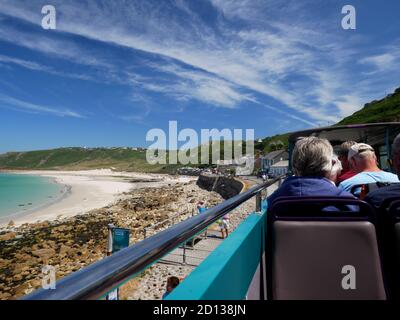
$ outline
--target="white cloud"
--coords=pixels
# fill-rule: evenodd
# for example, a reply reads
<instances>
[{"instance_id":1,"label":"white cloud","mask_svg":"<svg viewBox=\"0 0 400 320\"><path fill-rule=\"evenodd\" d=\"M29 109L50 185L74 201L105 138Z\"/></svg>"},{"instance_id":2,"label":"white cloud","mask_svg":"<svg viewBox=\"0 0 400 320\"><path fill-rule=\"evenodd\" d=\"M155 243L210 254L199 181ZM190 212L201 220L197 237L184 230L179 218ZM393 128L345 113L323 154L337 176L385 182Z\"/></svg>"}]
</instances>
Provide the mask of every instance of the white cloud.
<instances>
[{"instance_id":1,"label":"white cloud","mask_svg":"<svg viewBox=\"0 0 400 320\"><path fill-rule=\"evenodd\" d=\"M359 110L363 103L363 99L354 96L348 95L346 95L341 97L337 97L337 101L336 104L338 107L343 117L347 116Z\"/></svg>"},{"instance_id":2,"label":"white cloud","mask_svg":"<svg viewBox=\"0 0 400 320\"><path fill-rule=\"evenodd\" d=\"M136 27L122 23L121 12L108 3L107 18L102 8L91 3L90 10L95 18L88 24L79 7L73 6L61 6L64 16L63 23L58 24L61 31L83 36L88 38L141 50L171 58L211 73L221 78L213 82L222 85L222 78L226 81L220 90L216 88L205 85L201 78L196 80L200 81L192 90L193 98L216 103L226 107L242 100L239 93L233 93L240 87L268 95L287 104L296 101L298 106L289 106L300 112L308 111L302 107L294 95L288 92L284 92L275 84L268 84L263 74L270 72L259 58L237 42L229 43L224 43L213 34L210 35L208 26L199 25L194 28L188 29L177 21L156 8L152 8L150 20L148 10L143 16L142 7L128 8L134 4L129 4L123 14L134 21ZM3 12L31 22L37 21L27 9L16 9L13 4L9 3L3 7ZM63 51L48 44L36 47L28 39L23 39L23 44L33 49L44 50L58 54ZM313 111L308 113L313 117L319 117L318 113ZM137 26L146 31L141 34L137 32ZM174 87L187 92L184 85ZM211 89L210 94L206 94L207 89ZM182 97L178 91L178 96Z\"/></svg>"},{"instance_id":3,"label":"white cloud","mask_svg":"<svg viewBox=\"0 0 400 320\"><path fill-rule=\"evenodd\" d=\"M225 0L210 0L211 4L220 11L221 16L211 23L206 23L190 6L189 2L177 1L178 8L169 8L164 3L104 1L82 1L71 4L55 0L56 9L63 14L58 24L58 34L73 34L105 43L143 51L163 57L166 65L152 66L165 73L173 74L177 79L166 81L137 75L133 78L128 72L109 75L111 80L124 82L123 76L133 85L168 95L180 100L194 99L223 107L233 108L245 101L260 103L265 100L268 107L277 112L283 112L310 125L320 121L334 122L354 111L360 103L372 95L367 89L356 85L355 75L348 72L349 64L354 63L355 55L359 54L350 41L343 43L340 35L330 32L335 23L310 20L303 2L293 1L282 6L282 2L250 0L241 1ZM101 59L97 53L91 53L79 47L71 41L39 38L17 33L14 41L32 49L108 70L115 71L115 66ZM36 24L40 21L40 14L34 10L36 1L25 1L17 2L4 0L0 12ZM394 61L388 55L364 58L364 63L372 63L381 68ZM0 38L12 41L10 33L0 31ZM245 25L239 29L231 22L238 18ZM272 102L262 98L254 98L254 94L274 98ZM178 62L186 67L176 68Z\"/></svg>"},{"instance_id":4,"label":"white cloud","mask_svg":"<svg viewBox=\"0 0 400 320\"><path fill-rule=\"evenodd\" d=\"M87 80L96 81L96 79L84 74L77 74L58 71L48 66L43 65L36 62L16 58L3 55L0 54L0 62L2 62L6 65L13 64L30 70L43 72L58 76L78 79L83 80Z\"/></svg>"},{"instance_id":5,"label":"white cloud","mask_svg":"<svg viewBox=\"0 0 400 320\"><path fill-rule=\"evenodd\" d=\"M399 47L398 51L394 50L390 50L390 52L387 52L380 54L363 58L360 62L363 64L366 64L371 66L375 68L375 70L371 73L381 72L398 69L397 67L399 66L400 62L400 49Z\"/></svg>"},{"instance_id":6,"label":"white cloud","mask_svg":"<svg viewBox=\"0 0 400 320\"><path fill-rule=\"evenodd\" d=\"M21 31L6 25L2 24L0 30L0 40L6 41L37 51L53 56L71 61L88 66L96 67L97 68L112 69L113 65L100 58L98 53L95 53L76 44L71 40L64 38L57 38L53 35L47 36L42 33L36 31L32 31L28 33Z\"/></svg>"},{"instance_id":7,"label":"white cloud","mask_svg":"<svg viewBox=\"0 0 400 320\"><path fill-rule=\"evenodd\" d=\"M159 82L156 84L151 83L147 84L142 81L137 81L137 84L148 90L161 92L182 100L187 100L192 98L212 104L228 108L235 108L240 102L247 101L255 102L255 99L249 94L242 93L236 85L215 75L199 70L189 70L174 64L164 65L149 63L147 66L167 74L173 75L175 79L171 79L165 80L165 83Z\"/></svg>"},{"instance_id":8,"label":"white cloud","mask_svg":"<svg viewBox=\"0 0 400 320\"><path fill-rule=\"evenodd\" d=\"M84 118L84 116L76 112L66 109L61 110L61 109L51 107L42 105L40 105L18 99L2 94L0 94L0 107L4 107L9 108L23 112L31 113L44 114L49 114L61 117Z\"/></svg>"}]
</instances>

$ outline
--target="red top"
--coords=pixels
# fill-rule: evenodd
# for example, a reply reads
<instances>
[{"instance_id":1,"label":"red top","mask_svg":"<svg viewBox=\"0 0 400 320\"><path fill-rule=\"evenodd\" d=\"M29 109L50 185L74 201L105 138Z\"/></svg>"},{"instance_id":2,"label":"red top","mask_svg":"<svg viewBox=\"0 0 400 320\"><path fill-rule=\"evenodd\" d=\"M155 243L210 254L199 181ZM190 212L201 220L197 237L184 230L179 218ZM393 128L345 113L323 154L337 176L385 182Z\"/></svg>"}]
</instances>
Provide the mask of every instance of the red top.
<instances>
[{"instance_id":1,"label":"red top","mask_svg":"<svg viewBox=\"0 0 400 320\"><path fill-rule=\"evenodd\" d=\"M358 173L351 171L347 171L343 173L337 178L337 180L336 184L338 185L339 184L345 180L346 180L356 175Z\"/></svg>"}]
</instances>

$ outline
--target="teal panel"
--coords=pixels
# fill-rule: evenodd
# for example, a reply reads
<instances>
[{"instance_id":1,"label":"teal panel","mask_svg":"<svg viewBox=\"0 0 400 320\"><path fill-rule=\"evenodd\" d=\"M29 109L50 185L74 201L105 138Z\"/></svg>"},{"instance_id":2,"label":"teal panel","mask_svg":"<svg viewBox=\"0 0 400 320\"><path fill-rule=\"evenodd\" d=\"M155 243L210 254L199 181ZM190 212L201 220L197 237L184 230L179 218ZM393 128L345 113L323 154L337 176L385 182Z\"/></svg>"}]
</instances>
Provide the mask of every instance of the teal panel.
<instances>
[{"instance_id":1,"label":"teal panel","mask_svg":"<svg viewBox=\"0 0 400 320\"><path fill-rule=\"evenodd\" d=\"M225 240L169 295L167 300L214 300L218 299L229 300L227 299L237 300L244 299L246 295L251 281L259 263L261 255L264 249L265 229L265 215L251 214L247 219L243 221L229 237ZM263 211L264 213L267 205L263 202Z\"/></svg>"},{"instance_id":2,"label":"teal panel","mask_svg":"<svg viewBox=\"0 0 400 320\"><path fill-rule=\"evenodd\" d=\"M113 244L113 253L114 253L120 250L129 246L129 241L130 231L129 229L119 228L113 228L112 230Z\"/></svg>"}]
</instances>

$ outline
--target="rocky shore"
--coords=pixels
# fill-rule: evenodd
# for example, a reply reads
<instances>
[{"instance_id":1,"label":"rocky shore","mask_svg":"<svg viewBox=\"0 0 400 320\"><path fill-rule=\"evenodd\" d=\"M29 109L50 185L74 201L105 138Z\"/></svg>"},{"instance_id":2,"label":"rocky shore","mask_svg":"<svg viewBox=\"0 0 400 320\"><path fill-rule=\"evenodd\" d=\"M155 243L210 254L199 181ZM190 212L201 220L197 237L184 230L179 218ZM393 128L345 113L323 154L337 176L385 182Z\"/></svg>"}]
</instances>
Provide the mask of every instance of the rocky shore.
<instances>
[{"instance_id":1,"label":"rocky shore","mask_svg":"<svg viewBox=\"0 0 400 320\"><path fill-rule=\"evenodd\" d=\"M190 217L196 209L197 202L201 200L209 207L222 201L221 196L214 192L209 192L201 189L193 182L173 184L160 188L143 188L124 193L121 199L109 206L80 215L74 217L23 225L17 227L13 225L0 229L0 299L15 299L31 292L35 289L40 287L42 279L41 269L43 265L50 265L56 268L57 280L106 256L107 227L108 223L131 230L131 245L143 239L145 228L165 220L180 213L175 219L175 223ZM141 277L127 284L125 289L121 290L123 298L130 298L135 291L140 287ZM153 233L165 228L169 225L161 224ZM150 269L143 274L142 278L151 273ZM182 270L182 277L187 274L186 270ZM156 286L163 287L161 282Z\"/></svg>"},{"instance_id":2,"label":"rocky shore","mask_svg":"<svg viewBox=\"0 0 400 320\"><path fill-rule=\"evenodd\" d=\"M124 298L131 300L160 300L166 288L166 281L169 276L176 276L182 280L191 273L194 268L193 266L185 265L178 265L157 263L151 267L139 278L138 278L134 288L127 289ZM234 210L230 214L230 221L231 225L230 232L234 231L237 226L251 213L255 211L255 203L254 199L251 199Z\"/></svg>"}]
</instances>

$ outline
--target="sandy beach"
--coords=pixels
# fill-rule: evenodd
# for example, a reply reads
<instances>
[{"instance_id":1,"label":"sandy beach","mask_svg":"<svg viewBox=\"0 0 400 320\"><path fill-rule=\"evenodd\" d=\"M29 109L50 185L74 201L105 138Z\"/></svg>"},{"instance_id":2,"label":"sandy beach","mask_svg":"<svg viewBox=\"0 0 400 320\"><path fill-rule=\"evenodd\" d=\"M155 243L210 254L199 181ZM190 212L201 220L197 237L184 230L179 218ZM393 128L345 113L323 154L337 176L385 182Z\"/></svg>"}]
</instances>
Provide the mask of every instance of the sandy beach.
<instances>
[{"instance_id":1,"label":"sandy beach","mask_svg":"<svg viewBox=\"0 0 400 320\"><path fill-rule=\"evenodd\" d=\"M99 169L95 170L75 171L19 171L11 173L37 175L52 178L56 183L64 185L63 192L58 199L45 206L21 213L11 218L16 226L23 224L69 217L76 215L85 213L94 209L101 208L110 205L122 197L124 193L136 189L146 187L159 187L165 185L182 182L187 182L194 179L190 177L174 176L158 174L149 174L129 172L116 172L109 169ZM0 227L6 226L10 221L0 221Z\"/></svg>"},{"instance_id":2,"label":"sandy beach","mask_svg":"<svg viewBox=\"0 0 400 320\"><path fill-rule=\"evenodd\" d=\"M110 224L130 230L129 244L132 245L196 214L198 201L203 201L206 207L211 208L225 200L217 191L208 191L197 184L197 177L193 177L115 172L108 170L88 171L24 171L23 174L37 174L55 179L60 183L70 186L71 192L58 202L34 212L18 220L18 225L0 228L0 299L16 299L41 287L43 278L42 265L54 266L58 280L107 256L108 225ZM170 275L187 276L192 269L188 268L182 269L156 265L151 269L121 286L121 299L159 299L165 288L165 279ZM231 214L231 231L254 210L255 201L249 201Z\"/></svg>"},{"instance_id":3,"label":"sandy beach","mask_svg":"<svg viewBox=\"0 0 400 320\"><path fill-rule=\"evenodd\" d=\"M105 257L107 250L108 225L111 223L122 228L130 229L130 246L143 240L145 236L150 236L192 216L197 211L196 207L199 200L204 201L207 207L212 207L221 202L222 198L218 193L205 190L199 187L194 178L172 177L164 176L163 181L148 183L154 186L134 188L128 192L117 196L115 201L105 207L93 209L81 215L76 215L74 211L70 217L52 219L56 213L51 211L48 220L37 223L29 223L18 226L10 226L0 231L0 288L0 299L15 299L27 294L40 287L42 283L43 274L41 269L43 265L50 265L55 267L57 280ZM134 279L125 285L121 292L123 298L133 297L133 292L137 290L138 279ZM81 173L71 175L85 178L87 180L104 181L111 181L116 182L113 175L106 175L100 178L98 174L89 175ZM120 178L130 187L135 184L124 181L127 176ZM164 279L163 275L157 282L160 288ZM174 183L176 180L193 180L189 182ZM68 198L59 203L65 205ZM84 204L78 203L79 208L83 208ZM44 214L35 214L35 219ZM69 172L61 176L70 176ZM82 194L77 199L82 200ZM128 174L129 180L133 176ZM80 178L79 185L83 185Z\"/></svg>"}]
</instances>

